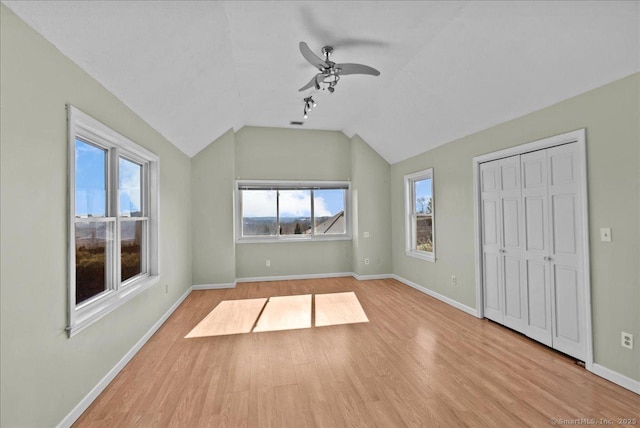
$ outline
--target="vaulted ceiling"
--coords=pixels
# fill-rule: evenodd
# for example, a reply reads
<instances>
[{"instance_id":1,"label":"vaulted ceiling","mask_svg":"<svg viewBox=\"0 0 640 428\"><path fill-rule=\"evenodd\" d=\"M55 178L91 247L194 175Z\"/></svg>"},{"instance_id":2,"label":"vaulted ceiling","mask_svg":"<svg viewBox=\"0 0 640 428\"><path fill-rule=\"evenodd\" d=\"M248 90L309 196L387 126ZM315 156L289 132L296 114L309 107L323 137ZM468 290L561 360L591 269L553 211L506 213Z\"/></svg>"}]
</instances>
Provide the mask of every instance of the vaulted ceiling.
<instances>
[{"instance_id":1,"label":"vaulted ceiling","mask_svg":"<svg viewBox=\"0 0 640 428\"><path fill-rule=\"evenodd\" d=\"M520 116L640 71L640 3L636 1L617 2L541 1L391 2L171 1L3 1L12 10L185 153L191 157L229 129L245 126L291 127L290 122L302 120L303 98L311 93L318 102L302 129L339 130L350 136L357 133L391 164L461 137ZM320 57L322 45L334 46L333 61L368 64L381 71L381 76L343 76L333 93L315 89L297 92L317 72L298 51L299 41L305 41Z\"/></svg>"}]
</instances>

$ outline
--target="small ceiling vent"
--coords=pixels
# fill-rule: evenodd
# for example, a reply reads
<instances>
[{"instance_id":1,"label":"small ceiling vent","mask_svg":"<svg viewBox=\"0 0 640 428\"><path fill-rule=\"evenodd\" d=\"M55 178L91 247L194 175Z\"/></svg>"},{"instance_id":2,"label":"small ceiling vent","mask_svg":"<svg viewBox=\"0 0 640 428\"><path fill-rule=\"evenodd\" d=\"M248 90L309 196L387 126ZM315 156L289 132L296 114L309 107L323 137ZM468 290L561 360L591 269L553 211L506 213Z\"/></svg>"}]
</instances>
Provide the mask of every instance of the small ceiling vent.
<instances>
[{"instance_id":1,"label":"small ceiling vent","mask_svg":"<svg viewBox=\"0 0 640 428\"><path fill-rule=\"evenodd\" d=\"M305 125L304 124L304 122L300 121L290 121L290 125L299 126Z\"/></svg>"}]
</instances>

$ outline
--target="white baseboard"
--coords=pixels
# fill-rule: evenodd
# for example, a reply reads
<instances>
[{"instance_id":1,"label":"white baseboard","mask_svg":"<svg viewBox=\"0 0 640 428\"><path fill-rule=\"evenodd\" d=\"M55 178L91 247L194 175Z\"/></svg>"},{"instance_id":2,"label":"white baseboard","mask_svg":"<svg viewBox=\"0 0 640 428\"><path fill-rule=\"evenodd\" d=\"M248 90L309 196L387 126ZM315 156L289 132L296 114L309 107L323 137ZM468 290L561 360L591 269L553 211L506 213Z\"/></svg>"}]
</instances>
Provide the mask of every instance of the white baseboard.
<instances>
[{"instance_id":1,"label":"white baseboard","mask_svg":"<svg viewBox=\"0 0 640 428\"><path fill-rule=\"evenodd\" d=\"M353 273L352 272L352 276L356 279L360 281L365 280L387 279L393 278L394 277L390 274L380 274L364 275L360 275Z\"/></svg>"},{"instance_id":2,"label":"white baseboard","mask_svg":"<svg viewBox=\"0 0 640 428\"><path fill-rule=\"evenodd\" d=\"M127 364L162 325L186 298L191 293L191 286L162 316L148 331L122 358L74 408L57 426L59 428L66 428L71 426L82 414Z\"/></svg>"},{"instance_id":3,"label":"white baseboard","mask_svg":"<svg viewBox=\"0 0 640 428\"><path fill-rule=\"evenodd\" d=\"M439 300L452 306L477 318L477 312L475 308L472 308L436 292L418 284L408 280L395 274L391 274L391 278L395 279L413 288L426 294Z\"/></svg>"},{"instance_id":4,"label":"white baseboard","mask_svg":"<svg viewBox=\"0 0 640 428\"><path fill-rule=\"evenodd\" d=\"M640 382L630 378L617 372L605 367L595 363L593 363L590 371L595 374L618 385L635 393L640 395Z\"/></svg>"},{"instance_id":5,"label":"white baseboard","mask_svg":"<svg viewBox=\"0 0 640 428\"><path fill-rule=\"evenodd\" d=\"M353 273L349 272L343 272L339 273L326 273L314 274L292 275L277 276L255 277L237 278L236 283L255 282L278 281L286 280L309 279L325 278L340 277L346 277L353 276Z\"/></svg>"},{"instance_id":6,"label":"white baseboard","mask_svg":"<svg viewBox=\"0 0 640 428\"><path fill-rule=\"evenodd\" d=\"M193 285L190 290L200 290L221 289L226 289L235 288L236 286L236 282L232 282L234 283L229 283L207 284L203 284Z\"/></svg>"}]
</instances>

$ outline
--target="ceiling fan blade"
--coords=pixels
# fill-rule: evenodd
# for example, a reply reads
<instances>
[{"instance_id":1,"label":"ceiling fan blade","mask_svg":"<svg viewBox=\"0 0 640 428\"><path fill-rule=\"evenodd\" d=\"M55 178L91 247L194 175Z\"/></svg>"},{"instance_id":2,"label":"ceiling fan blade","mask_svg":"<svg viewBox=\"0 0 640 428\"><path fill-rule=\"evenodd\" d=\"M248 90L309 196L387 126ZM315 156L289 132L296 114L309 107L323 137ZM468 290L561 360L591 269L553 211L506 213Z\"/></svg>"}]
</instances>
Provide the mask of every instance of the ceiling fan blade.
<instances>
[{"instance_id":1,"label":"ceiling fan blade","mask_svg":"<svg viewBox=\"0 0 640 428\"><path fill-rule=\"evenodd\" d=\"M299 91L303 91L310 88L314 87L318 88L319 84L317 78L322 75L322 73L318 73L320 74L315 75L306 85L299 89Z\"/></svg>"},{"instance_id":2,"label":"ceiling fan blade","mask_svg":"<svg viewBox=\"0 0 640 428\"><path fill-rule=\"evenodd\" d=\"M372 67L360 64L346 63L344 64L336 64L335 67L341 70L339 73L340 75L359 74L364 74L376 76L380 75L380 72Z\"/></svg>"},{"instance_id":3,"label":"ceiling fan blade","mask_svg":"<svg viewBox=\"0 0 640 428\"><path fill-rule=\"evenodd\" d=\"M299 47L300 51L305 59L315 67L319 69L323 69L328 68L328 66L325 61L321 59L321 58L314 54L305 42L300 42Z\"/></svg>"}]
</instances>

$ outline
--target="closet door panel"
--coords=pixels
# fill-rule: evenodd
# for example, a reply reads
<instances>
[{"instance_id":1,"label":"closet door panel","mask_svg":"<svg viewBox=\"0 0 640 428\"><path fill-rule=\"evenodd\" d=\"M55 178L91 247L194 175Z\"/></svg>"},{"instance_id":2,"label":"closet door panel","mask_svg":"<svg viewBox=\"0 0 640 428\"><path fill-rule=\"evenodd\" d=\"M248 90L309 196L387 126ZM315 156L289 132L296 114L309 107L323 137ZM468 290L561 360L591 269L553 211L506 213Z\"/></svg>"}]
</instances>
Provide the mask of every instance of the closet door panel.
<instances>
[{"instance_id":1,"label":"closet door panel","mask_svg":"<svg viewBox=\"0 0 640 428\"><path fill-rule=\"evenodd\" d=\"M519 256L515 257L506 255L503 257L505 290L505 319L509 318L524 322L523 315L523 304L521 286L522 281L521 278L522 274L521 269L521 259Z\"/></svg>"},{"instance_id":2,"label":"closet door panel","mask_svg":"<svg viewBox=\"0 0 640 428\"><path fill-rule=\"evenodd\" d=\"M547 263L530 260L527 263L526 274L528 313L527 335L549 346L552 344L551 326L550 299L547 267Z\"/></svg>"},{"instance_id":3,"label":"closet door panel","mask_svg":"<svg viewBox=\"0 0 640 428\"><path fill-rule=\"evenodd\" d=\"M502 201L503 211L503 223L504 247L520 249L521 242L520 237L520 198L512 198L506 199L505 197Z\"/></svg>"},{"instance_id":4,"label":"closet door panel","mask_svg":"<svg viewBox=\"0 0 640 428\"><path fill-rule=\"evenodd\" d=\"M542 150L521 155L521 164L523 181L524 219L525 238L523 257L526 264L526 271L525 280L528 314L526 330L527 335L550 346L552 342L552 315L551 288L548 255L550 251L548 209L548 163L546 150Z\"/></svg>"},{"instance_id":5,"label":"closet door panel","mask_svg":"<svg viewBox=\"0 0 640 428\"><path fill-rule=\"evenodd\" d=\"M556 264L554 267L555 299L556 315L556 337L577 343L580 341L580 323L579 316L580 312L578 302L579 295L577 273L574 269L570 267L560 266Z\"/></svg>"},{"instance_id":6,"label":"closet door panel","mask_svg":"<svg viewBox=\"0 0 640 428\"><path fill-rule=\"evenodd\" d=\"M546 215L546 198L540 195L524 196L525 212L526 233L525 237L526 241L525 246L526 251L543 253L547 251L547 246L545 233L546 229L545 219Z\"/></svg>"},{"instance_id":7,"label":"closet door panel","mask_svg":"<svg viewBox=\"0 0 640 428\"><path fill-rule=\"evenodd\" d=\"M559 195L553 195L551 203L552 211L553 247L556 256L560 255L577 256L576 224L575 195L569 194L561 194Z\"/></svg>"},{"instance_id":8,"label":"closet door panel","mask_svg":"<svg viewBox=\"0 0 640 428\"><path fill-rule=\"evenodd\" d=\"M523 216L521 186L521 175L520 156L518 155L500 160L500 187L502 245L501 254L504 302L504 324L517 331L525 333L526 329L526 304L524 298L526 291L524 283L522 252L523 246Z\"/></svg>"},{"instance_id":9,"label":"closet door panel","mask_svg":"<svg viewBox=\"0 0 640 428\"><path fill-rule=\"evenodd\" d=\"M486 246L499 246L500 244L498 224L498 200L485 200L482 202L483 220L483 244Z\"/></svg>"},{"instance_id":10,"label":"closet door panel","mask_svg":"<svg viewBox=\"0 0 640 428\"><path fill-rule=\"evenodd\" d=\"M584 361L586 357L586 335L585 288L582 263L582 249L585 241L582 235L581 197L579 169L580 156L576 144L568 144L547 149L549 161L549 188L551 235L550 262L552 271L551 282L553 294L554 319L553 326L553 348Z\"/></svg>"},{"instance_id":11,"label":"closet door panel","mask_svg":"<svg viewBox=\"0 0 640 428\"><path fill-rule=\"evenodd\" d=\"M501 266L501 233L500 224L501 220L499 160L480 165L481 183L481 202L482 227L483 273L484 313L487 318L502 323L503 319L503 298Z\"/></svg>"},{"instance_id":12,"label":"closet door panel","mask_svg":"<svg viewBox=\"0 0 640 428\"><path fill-rule=\"evenodd\" d=\"M502 319L501 312L499 282L500 284L499 276L500 272L499 263L499 256L496 254L492 254L485 254L483 270L484 274L484 281L485 311L488 318L498 321Z\"/></svg>"}]
</instances>

